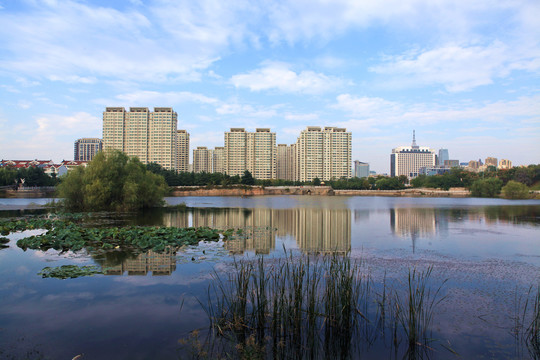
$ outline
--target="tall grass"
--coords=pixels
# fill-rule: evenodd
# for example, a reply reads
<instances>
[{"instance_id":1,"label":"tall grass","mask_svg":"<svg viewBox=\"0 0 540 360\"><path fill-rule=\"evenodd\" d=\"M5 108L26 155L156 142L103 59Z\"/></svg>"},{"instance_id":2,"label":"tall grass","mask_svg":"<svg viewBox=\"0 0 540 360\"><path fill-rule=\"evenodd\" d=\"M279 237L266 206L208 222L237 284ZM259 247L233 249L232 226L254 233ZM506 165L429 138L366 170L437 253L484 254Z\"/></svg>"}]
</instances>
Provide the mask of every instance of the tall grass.
<instances>
[{"instance_id":1,"label":"tall grass","mask_svg":"<svg viewBox=\"0 0 540 360\"><path fill-rule=\"evenodd\" d=\"M410 359L421 358L428 355L433 349L429 346L433 342L431 329L435 308L445 298L439 295L442 287L446 281L446 279L433 293L428 283L433 271L433 267L429 267L426 271L409 270L406 294L404 297L396 296L395 301L397 308L397 317L406 336L408 348L406 356Z\"/></svg>"},{"instance_id":2,"label":"tall grass","mask_svg":"<svg viewBox=\"0 0 540 360\"><path fill-rule=\"evenodd\" d=\"M532 307L530 324L526 331L526 337L527 347L532 358L536 360L540 358L540 285L539 285L535 294L532 301Z\"/></svg>"},{"instance_id":3,"label":"tall grass","mask_svg":"<svg viewBox=\"0 0 540 360\"><path fill-rule=\"evenodd\" d=\"M408 284L404 291L397 291L387 287L386 276L381 289L376 292L369 272L361 261L352 260L349 256L331 255L320 258L305 255L295 256L290 251L285 258L267 259L260 257L254 261L243 260L235 262L232 271L224 275L215 272L203 306L210 320L210 330L205 351L210 358L225 354L232 358L316 359L321 358L345 359L358 357L364 349L369 348L375 341L390 338L397 355L398 349L408 358L422 357L428 353L432 324L436 306L443 299L440 295L441 286L432 292L428 283L433 269L421 272L415 270L409 271Z\"/></svg>"}]
</instances>

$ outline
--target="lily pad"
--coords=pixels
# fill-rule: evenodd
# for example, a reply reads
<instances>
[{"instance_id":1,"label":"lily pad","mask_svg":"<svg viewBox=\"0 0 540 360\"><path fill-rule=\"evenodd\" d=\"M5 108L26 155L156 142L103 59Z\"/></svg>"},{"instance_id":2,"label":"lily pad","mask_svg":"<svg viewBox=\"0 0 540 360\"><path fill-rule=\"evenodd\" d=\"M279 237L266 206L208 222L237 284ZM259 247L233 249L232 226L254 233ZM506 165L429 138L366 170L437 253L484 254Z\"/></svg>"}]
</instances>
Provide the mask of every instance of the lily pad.
<instances>
[{"instance_id":1,"label":"lily pad","mask_svg":"<svg viewBox=\"0 0 540 360\"><path fill-rule=\"evenodd\" d=\"M92 276L98 274L103 274L103 271L99 267L95 266L87 266L67 265L63 265L59 267L46 267L37 274L45 278L55 278L62 279L75 278L87 276Z\"/></svg>"}]
</instances>

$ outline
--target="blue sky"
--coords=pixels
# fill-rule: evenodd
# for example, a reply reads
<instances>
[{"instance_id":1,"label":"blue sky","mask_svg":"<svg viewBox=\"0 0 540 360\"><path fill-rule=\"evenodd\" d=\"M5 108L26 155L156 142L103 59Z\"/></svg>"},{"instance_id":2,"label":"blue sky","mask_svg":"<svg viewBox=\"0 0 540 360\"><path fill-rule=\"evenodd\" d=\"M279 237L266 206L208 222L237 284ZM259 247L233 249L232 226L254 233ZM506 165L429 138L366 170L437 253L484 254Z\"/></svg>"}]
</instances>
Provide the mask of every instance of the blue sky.
<instances>
[{"instance_id":1,"label":"blue sky","mask_svg":"<svg viewBox=\"0 0 540 360\"><path fill-rule=\"evenodd\" d=\"M191 146L223 146L223 133L231 127L269 127L277 133L278 143L292 144L305 126L342 126L353 132L353 159L371 163L372 170L388 173L391 148L410 144L413 128L420 146L449 149L450 158L465 161L492 156L511 159L515 165L540 162L540 1L536 0L346 0L242 1L200 0L196 1L166 0L97 1L51 0L0 0L0 159L73 159L73 142L80 137L101 137L102 113L106 106L172 106L179 114L179 127L191 133Z\"/></svg>"}]
</instances>

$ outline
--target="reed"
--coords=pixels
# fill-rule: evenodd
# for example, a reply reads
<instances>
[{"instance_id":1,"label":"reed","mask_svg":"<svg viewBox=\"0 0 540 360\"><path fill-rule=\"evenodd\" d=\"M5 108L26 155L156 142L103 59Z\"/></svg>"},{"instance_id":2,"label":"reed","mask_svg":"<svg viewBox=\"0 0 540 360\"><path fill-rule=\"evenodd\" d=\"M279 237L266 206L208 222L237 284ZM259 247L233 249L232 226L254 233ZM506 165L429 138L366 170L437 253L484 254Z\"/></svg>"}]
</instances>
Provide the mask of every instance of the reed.
<instances>
[{"instance_id":1,"label":"reed","mask_svg":"<svg viewBox=\"0 0 540 360\"><path fill-rule=\"evenodd\" d=\"M408 347L406 357L412 359L427 357L432 349L431 344L433 342L431 330L435 308L445 298L439 295L446 280L433 292L428 285L433 269L432 265L425 271L409 270L406 292L404 299L396 295L395 301L398 307L397 316L404 332L406 336Z\"/></svg>"},{"instance_id":2,"label":"reed","mask_svg":"<svg viewBox=\"0 0 540 360\"><path fill-rule=\"evenodd\" d=\"M540 284L535 293L532 301L532 305L531 309L532 311L530 324L526 331L526 337L527 347L529 351L530 357L536 360L540 358Z\"/></svg>"},{"instance_id":3,"label":"reed","mask_svg":"<svg viewBox=\"0 0 540 360\"><path fill-rule=\"evenodd\" d=\"M261 257L254 261L235 261L232 270L225 275L214 273L205 302L200 302L210 320L210 329L206 349L210 357L225 354L233 358L272 358L279 359L356 358L364 347L369 347L377 340L389 333L397 353L403 338L407 339L407 357L425 354L417 348L426 350L435 308L441 300L439 293L442 286L432 293L428 283L433 268L423 272L412 270L409 274L406 299L395 290L387 288L386 275L381 293L374 292L372 278L361 262L344 255L335 254L322 257L311 257L307 255L295 255L289 251L284 258L268 259Z\"/></svg>"}]
</instances>

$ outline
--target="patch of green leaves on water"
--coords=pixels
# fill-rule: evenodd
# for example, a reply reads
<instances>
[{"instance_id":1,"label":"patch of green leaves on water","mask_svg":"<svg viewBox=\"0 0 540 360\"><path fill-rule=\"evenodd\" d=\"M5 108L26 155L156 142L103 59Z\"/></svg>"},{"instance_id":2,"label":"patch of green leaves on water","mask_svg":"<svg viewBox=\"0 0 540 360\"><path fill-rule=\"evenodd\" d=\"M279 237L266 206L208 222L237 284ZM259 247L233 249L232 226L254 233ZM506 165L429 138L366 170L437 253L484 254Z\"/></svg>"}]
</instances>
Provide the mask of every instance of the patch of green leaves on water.
<instances>
[{"instance_id":1,"label":"patch of green leaves on water","mask_svg":"<svg viewBox=\"0 0 540 360\"><path fill-rule=\"evenodd\" d=\"M15 219L0 220L0 235L7 235L13 232L31 230L42 229L49 230L55 227L63 224L70 223L80 220L88 216L86 213L54 213L54 214L46 216L17 218Z\"/></svg>"},{"instance_id":2,"label":"patch of green leaves on water","mask_svg":"<svg viewBox=\"0 0 540 360\"><path fill-rule=\"evenodd\" d=\"M8 248L9 246L5 244L8 244L10 240L9 239L4 237L0 237L0 249Z\"/></svg>"},{"instance_id":3,"label":"patch of green leaves on water","mask_svg":"<svg viewBox=\"0 0 540 360\"><path fill-rule=\"evenodd\" d=\"M37 274L45 278L53 278L62 279L75 278L87 276L93 276L97 274L103 274L100 268L96 266L87 266L67 265L63 265L58 267L46 267Z\"/></svg>"},{"instance_id":4,"label":"patch of green leaves on water","mask_svg":"<svg viewBox=\"0 0 540 360\"><path fill-rule=\"evenodd\" d=\"M221 232L207 227L189 228L161 227L141 227L135 226L103 228L84 228L77 224L69 222L60 222L43 235L31 236L17 241L17 246L23 249L46 250L53 249L63 251L76 251L86 248L90 250L110 250L118 248L142 251L152 250L156 252L162 252L171 247L177 247L198 244L201 240L212 241L219 241ZM229 232L223 232L224 237Z\"/></svg>"}]
</instances>

